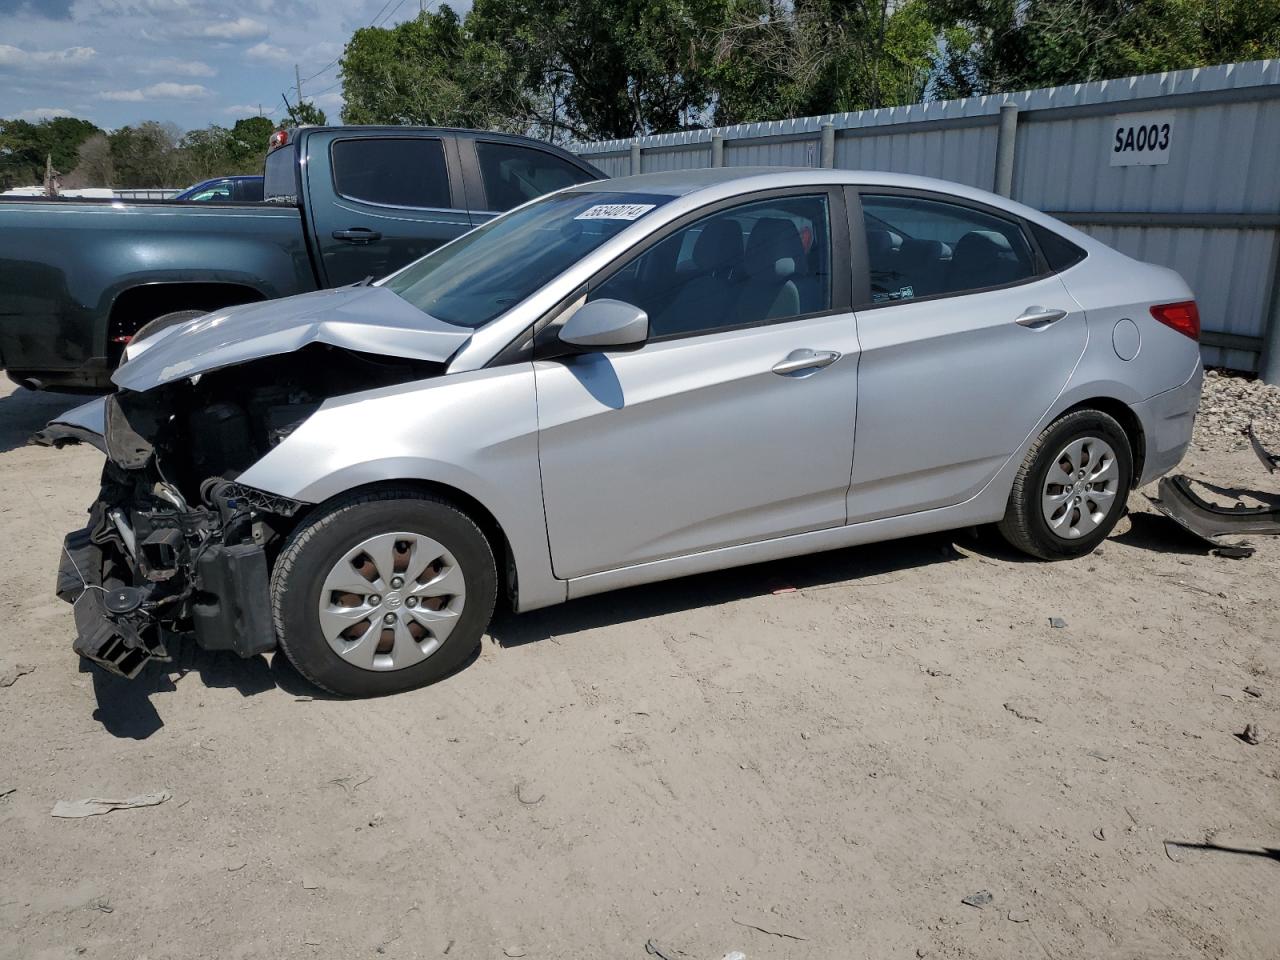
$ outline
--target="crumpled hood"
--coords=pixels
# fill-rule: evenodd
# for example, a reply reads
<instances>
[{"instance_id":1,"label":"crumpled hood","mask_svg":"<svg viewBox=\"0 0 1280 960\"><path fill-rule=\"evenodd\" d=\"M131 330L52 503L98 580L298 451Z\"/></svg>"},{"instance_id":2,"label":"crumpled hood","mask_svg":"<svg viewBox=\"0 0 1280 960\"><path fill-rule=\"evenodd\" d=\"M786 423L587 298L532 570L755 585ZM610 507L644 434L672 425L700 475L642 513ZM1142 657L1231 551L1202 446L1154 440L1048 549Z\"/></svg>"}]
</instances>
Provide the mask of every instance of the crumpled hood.
<instances>
[{"instance_id":1,"label":"crumpled hood","mask_svg":"<svg viewBox=\"0 0 1280 960\"><path fill-rule=\"evenodd\" d=\"M147 339L146 348L118 368L111 380L122 389L142 391L198 374L269 356L289 353L316 342L356 351L408 359L445 362L471 337L472 330L443 322L424 313L384 287L364 286L321 291L217 311L176 326Z\"/></svg>"}]
</instances>

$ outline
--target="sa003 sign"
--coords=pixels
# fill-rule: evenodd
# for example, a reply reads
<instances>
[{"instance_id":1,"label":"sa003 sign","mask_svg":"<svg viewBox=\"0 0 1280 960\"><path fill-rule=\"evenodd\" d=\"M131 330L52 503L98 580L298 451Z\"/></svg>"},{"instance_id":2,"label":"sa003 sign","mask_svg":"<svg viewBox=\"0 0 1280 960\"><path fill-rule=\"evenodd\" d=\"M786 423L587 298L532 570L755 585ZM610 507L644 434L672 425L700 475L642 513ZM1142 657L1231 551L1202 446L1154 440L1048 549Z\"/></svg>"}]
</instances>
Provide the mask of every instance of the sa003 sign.
<instances>
[{"instance_id":1,"label":"sa003 sign","mask_svg":"<svg viewBox=\"0 0 1280 960\"><path fill-rule=\"evenodd\" d=\"M1151 165L1167 164L1173 136L1174 110L1120 115L1115 118L1113 136L1111 141L1110 166Z\"/></svg>"}]
</instances>

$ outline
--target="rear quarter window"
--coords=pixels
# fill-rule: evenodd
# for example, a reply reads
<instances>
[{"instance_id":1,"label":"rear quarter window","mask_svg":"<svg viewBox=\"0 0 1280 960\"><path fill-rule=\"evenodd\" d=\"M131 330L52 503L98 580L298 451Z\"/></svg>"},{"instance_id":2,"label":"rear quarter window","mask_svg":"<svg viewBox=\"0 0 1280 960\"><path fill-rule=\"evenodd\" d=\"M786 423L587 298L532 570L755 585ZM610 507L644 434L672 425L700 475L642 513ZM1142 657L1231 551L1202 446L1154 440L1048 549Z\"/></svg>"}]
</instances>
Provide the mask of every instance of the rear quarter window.
<instances>
[{"instance_id":1,"label":"rear quarter window","mask_svg":"<svg viewBox=\"0 0 1280 960\"><path fill-rule=\"evenodd\" d=\"M267 155L263 188L263 199L268 202L281 204L298 205L299 201L298 166L296 160L298 145L292 144L287 147L275 150Z\"/></svg>"},{"instance_id":2,"label":"rear quarter window","mask_svg":"<svg viewBox=\"0 0 1280 960\"><path fill-rule=\"evenodd\" d=\"M1075 265L1085 259L1087 255L1086 251L1047 228L1035 223L1030 223L1031 230L1051 270L1061 272Z\"/></svg>"}]
</instances>

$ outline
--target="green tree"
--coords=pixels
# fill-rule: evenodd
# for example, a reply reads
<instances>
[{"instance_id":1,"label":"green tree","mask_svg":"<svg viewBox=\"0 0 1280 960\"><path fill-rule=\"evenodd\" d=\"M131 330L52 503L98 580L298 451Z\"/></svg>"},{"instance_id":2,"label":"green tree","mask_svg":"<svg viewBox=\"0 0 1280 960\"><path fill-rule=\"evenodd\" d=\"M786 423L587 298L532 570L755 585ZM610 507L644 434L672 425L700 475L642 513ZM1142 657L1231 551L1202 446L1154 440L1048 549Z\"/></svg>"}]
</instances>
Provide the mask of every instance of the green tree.
<instances>
[{"instance_id":1,"label":"green tree","mask_svg":"<svg viewBox=\"0 0 1280 960\"><path fill-rule=\"evenodd\" d=\"M231 166L236 173L261 173L264 162L270 137L276 128L274 121L267 117L257 116L237 120L230 130L229 145Z\"/></svg>"},{"instance_id":2,"label":"green tree","mask_svg":"<svg viewBox=\"0 0 1280 960\"><path fill-rule=\"evenodd\" d=\"M472 37L449 5L388 28L367 27L357 30L345 48L340 64L345 103L343 122L505 128L519 127L527 111L522 91L513 88L507 97L505 61L500 50Z\"/></svg>"},{"instance_id":3,"label":"green tree","mask_svg":"<svg viewBox=\"0 0 1280 960\"><path fill-rule=\"evenodd\" d=\"M738 7L732 20L721 32L713 76L717 92L716 121L723 124L790 116L830 113L910 103L923 99L933 65L937 36L931 13L921 0L798 0L789 4L772 1Z\"/></svg>"},{"instance_id":4,"label":"green tree","mask_svg":"<svg viewBox=\"0 0 1280 960\"><path fill-rule=\"evenodd\" d=\"M175 126L154 121L146 121L138 125L123 127L109 134L111 163L116 178L115 187L138 188L182 185L185 181L179 162L177 150L180 134Z\"/></svg>"},{"instance_id":5,"label":"green tree","mask_svg":"<svg viewBox=\"0 0 1280 960\"><path fill-rule=\"evenodd\" d=\"M327 123L327 117L323 110L317 107L312 101L302 100L288 105L288 126L306 126L311 125L322 126Z\"/></svg>"},{"instance_id":6,"label":"green tree","mask_svg":"<svg viewBox=\"0 0 1280 960\"><path fill-rule=\"evenodd\" d=\"M708 106L716 96L710 75L720 31L742 0L522 0L477 0L465 23L473 38L502 51L507 85L526 92L531 120L541 126L562 127L579 136L614 137L703 125L709 118Z\"/></svg>"},{"instance_id":7,"label":"green tree","mask_svg":"<svg viewBox=\"0 0 1280 960\"><path fill-rule=\"evenodd\" d=\"M928 0L935 22L945 25L932 88L936 96L951 97L1042 87L1261 58L1280 56L1280 2L1253 0Z\"/></svg>"},{"instance_id":8,"label":"green tree","mask_svg":"<svg viewBox=\"0 0 1280 960\"><path fill-rule=\"evenodd\" d=\"M58 117L34 123L23 120L0 120L0 188L42 183L45 170L46 158L50 158L55 169L67 174L76 166L80 147L90 136L101 132L94 124L78 118Z\"/></svg>"}]
</instances>

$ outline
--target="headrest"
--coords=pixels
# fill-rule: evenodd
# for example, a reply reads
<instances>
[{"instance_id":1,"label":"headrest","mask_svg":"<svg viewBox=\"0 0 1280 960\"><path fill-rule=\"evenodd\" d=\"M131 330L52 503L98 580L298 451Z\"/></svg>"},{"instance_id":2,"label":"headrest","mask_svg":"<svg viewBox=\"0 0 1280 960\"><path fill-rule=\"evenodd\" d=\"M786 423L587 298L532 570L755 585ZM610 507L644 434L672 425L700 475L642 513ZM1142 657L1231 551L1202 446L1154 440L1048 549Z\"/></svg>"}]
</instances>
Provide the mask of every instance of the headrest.
<instances>
[{"instance_id":1,"label":"headrest","mask_svg":"<svg viewBox=\"0 0 1280 960\"><path fill-rule=\"evenodd\" d=\"M905 258L915 261L940 261L947 258L951 255L951 249L939 240L909 239L902 244L901 255Z\"/></svg>"},{"instance_id":2,"label":"headrest","mask_svg":"<svg viewBox=\"0 0 1280 960\"><path fill-rule=\"evenodd\" d=\"M992 231L972 231L965 234L956 245L953 261L962 261L985 262L996 260L1003 254L1012 251L1008 239L999 233Z\"/></svg>"},{"instance_id":3,"label":"headrest","mask_svg":"<svg viewBox=\"0 0 1280 960\"><path fill-rule=\"evenodd\" d=\"M726 217L712 219L702 229L694 245L692 256L694 262L699 269L706 271L713 271L737 264L743 257L743 239L741 226L737 220Z\"/></svg>"},{"instance_id":4,"label":"headrest","mask_svg":"<svg viewBox=\"0 0 1280 960\"><path fill-rule=\"evenodd\" d=\"M746 268L751 277L771 274L784 279L794 274L804 254L803 247L797 229L792 221L779 217L768 217L758 220L752 228L747 241L746 258Z\"/></svg>"}]
</instances>

